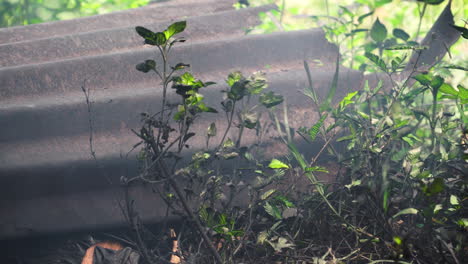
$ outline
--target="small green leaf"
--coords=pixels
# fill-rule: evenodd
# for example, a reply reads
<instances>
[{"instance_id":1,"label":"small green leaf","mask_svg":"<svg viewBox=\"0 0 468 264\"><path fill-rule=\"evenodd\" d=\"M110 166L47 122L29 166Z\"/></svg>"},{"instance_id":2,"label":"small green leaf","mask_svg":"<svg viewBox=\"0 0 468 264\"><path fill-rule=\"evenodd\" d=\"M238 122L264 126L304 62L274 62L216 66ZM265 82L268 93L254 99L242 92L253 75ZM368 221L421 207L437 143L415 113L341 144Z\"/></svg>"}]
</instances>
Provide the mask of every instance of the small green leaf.
<instances>
[{"instance_id":1,"label":"small green leaf","mask_svg":"<svg viewBox=\"0 0 468 264\"><path fill-rule=\"evenodd\" d=\"M358 20L359 24L362 24L363 20L368 17L372 15L374 12L375 11L372 11L363 15L359 16Z\"/></svg>"},{"instance_id":2,"label":"small green leaf","mask_svg":"<svg viewBox=\"0 0 468 264\"><path fill-rule=\"evenodd\" d=\"M274 169L289 169L289 166L286 164L277 159L272 159L272 160L268 166L269 168Z\"/></svg>"},{"instance_id":3,"label":"small green leaf","mask_svg":"<svg viewBox=\"0 0 468 264\"><path fill-rule=\"evenodd\" d=\"M443 178L435 178L433 182L428 185L425 189L425 193L430 196L437 194L441 192L445 189L445 184Z\"/></svg>"},{"instance_id":4,"label":"small green leaf","mask_svg":"<svg viewBox=\"0 0 468 264\"><path fill-rule=\"evenodd\" d=\"M418 214L419 211L417 209L413 208L408 208L401 210L401 211L394 215L393 214L393 218L395 218L401 215L413 214L415 214L413 215Z\"/></svg>"},{"instance_id":5,"label":"small green leaf","mask_svg":"<svg viewBox=\"0 0 468 264\"><path fill-rule=\"evenodd\" d=\"M145 39L150 39L154 38L155 34L155 33L150 30L140 26L137 26L135 29L138 34Z\"/></svg>"},{"instance_id":6,"label":"small green leaf","mask_svg":"<svg viewBox=\"0 0 468 264\"><path fill-rule=\"evenodd\" d=\"M431 82L427 76L426 74L419 74L413 77L413 78L417 80L420 84L425 86L429 86Z\"/></svg>"},{"instance_id":7,"label":"small green leaf","mask_svg":"<svg viewBox=\"0 0 468 264\"><path fill-rule=\"evenodd\" d=\"M135 29L138 34L145 39L145 43L151 45L162 45L166 42L166 38L164 34L161 32L159 32L155 33L150 30L140 26L137 26Z\"/></svg>"},{"instance_id":8,"label":"small green leaf","mask_svg":"<svg viewBox=\"0 0 468 264\"><path fill-rule=\"evenodd\" d=\"M269 91L269 92L261 94L259 98L259 102L263 105L268 108L271 108L282 103L284 99L283 96L274 94L272 91Z\"/></svg>"},{"instance_id":9,"label":"small green leaf","mask_svg":"<svg viewBox=\"0 0 468 264\"><path fill-rule=\"evenodd\" d=\"M283 237L279 237L277 242L273 242L268 240L267 241L274 250L276 252L281 252L283 249L288 248L293 248L295 244L289 243L287 239Z\"/></svg>"},{"instance_id":10,"label":"small green leaf","mask_svg":"<svg viewBox=\"0 0 468 264\"><path fill-rule=\"evenodd\" d=\"M380 7L384 5L392 2L392 0L375 0L375 6L376 8Z\"/></svg>"},{"instance_id":11,"label":"small green leaf","mask_svg":"<svg viewBox=\"0 0 468 264\"><path fill-rule=\"evenodd\" d=\"M221 104L224 111L228 113L232 111L234 106L234 104L232 100L228 99L227 99L223 101L222 100Z\"/></svg>"},{"instance_id":12,"label":"small green leaf","mask_svg":"<svg viewBox=\"0 0 468 264\"><path fill-rule=\"evenodd\" d=\"M348 184L344 186L348 189L351 189L352 187L361 185L362 181L361 183L361 180L354 180L350 183L352 184Z\"/></svg>"},{"instance_id":13,"label":"small green leaf","mask_svg":"<svg viewBox=\"0 0 468 264\"><path fill-rule=\"evenodd\" d=\"M445 1L446 0L416 0L419 2L428 3L426 4L433 5L438 5Z\"/></svg>"},{"instance_id":14,"label":"small green leaf","mask_svg":"<svg viewBox=\"0 0 468 264\"><path fill-rule=\"evenodd\" d=\"M458 93L458 97L463 100L467 100L468 98L468 89L467 89L463 86L462 85L458 85L457 87L459 91Z\"/></svg>"},{"instance_id":15,"label":"small green leaf","mask_svg":"<svg viewBox=\"0 0 468 264\"><path fill-rule=\"evenodd\" d=\"M457 30L457 31L461 32L462 37L466 39L468 39L468 30L467 28L458 26L451 24L450 26Z\"/></svg>"},{"instance_id":16,"label":"small green leaf","mask_svg":"<svg viewBox=\"0 0 468 264\"><path fill-rule=\"evenodd\" d=\"M339 104L340 105L340 109L343 110L346 106L355 102L355 101L352 100L353 97L358 94L358 91L356 91L354 92L348 93Z\"/></svg>"},{"instance_id":17,"label":"small green leaf","mask_svg":"<svg viewBox=\"0 0 468 264\"><path fill-rule=\"evenodd\" d=\"M339 6L340 10L342 13L347 15L351 18L353 18L355 16L349 9L344 6Z\"/></svg>"},{"instance_id":18,"label":"small green leaf","mask_svg":"<svg viewBox=\"0 0 468 264\"><path fill-rule=\"evenodd\" d=\"M174 35L180 33L184 31L186 27L186 21L180 21L172 24L163 32L167 40L173 36Z\"/></svg>"},{"instance_id":19,"label":"small green leaf","mask_svg":"<svg viewBox=\"0 0 468 264\"><path fill-rule=\"evenodd\" d=\"M234 147L235 144L234 143L229 137L227 140L226 139L224 143L223 141L223 148L229 148Z\"/></svg>"},{"instance_id":20,"label":"small green leaf","mask_svg":"<svg viewBox=\"0 0 468 264\"><path fill-rule=\"evenodd\" d=\"M450 201L451 205L452 205L456 206L460 204L459 199L457 196L453 195L450 196Z\"/></svg>"},{"instance_id":21,"label":"small green leaf","mask_svg":"<svg viewBox=\"0 0 468 264\"><path fill-rule=\"evenodd\" d=\"M214 122L212 123L211 123L207 130L207 135L208 137L212 137L216 136L217 132L216 124Z\"/></svg>"},{"instance_id":22,"label":"small green leaf","mask_svg":"<svg viewBox=\"0 0 468 264\"><path fill-rule=\"evenodd\" d=\"M393 242L394 240L395 244L400 245L402 245L403 240L398 236L394 236L396 237L393 237Z\"/></svg>"},{"instance_id":23,"label":"small green leaf","mask_svg":"<svg viewBox=\"0 0 468 264\"><path fill-rule=\"evenodd\" d=\"M370 35L372 39L376 42L382 42L386 39L387 35L387 30L385 26L380 22L378 18L377 19L374 23L371 29Z\"/></svg>"},{"instance_id":24,"label":"small green leaf","mask_svg":"<svg viewBox=\"0 0 468 264\"><path fill-rule=\"evenodd\" d=\"M282 219L282 215L279 209L274 205L272 205L268 202L267 201L264 207L265 211L271 216L279 220Z\"/></svg>"},{"instance_id":25,"label":"small green leaf","mask_svg":"<svg viewBox=\"0 0 468 264\"><path fill-rule=\"evenodd\" d=\"M329 171L324 167L318 166L314 166L312 167L307 167L305 168L305 172L320 172L329 173Z\"/></svg>"},{"instance_id":26,"label":"small green leaf","mask_svg":"<svg viewBox=\"0 0 468 264\"><path fill-rule=\"evenodd\" d=\"M231 88L236 82L237 82L243 79L245 79L242 74L241 72L237 71L229 74L227 79L226 82Z\"/></svg>"},{"instance_id":27,"label":"small green leaf","mask_svg":"<svg viewBox=\"0 0 468 264\"><path fill-rule=\"evenodd\" d=\"M269 198L275 191L276 193L276 189L271 189L267 191L261 195L261 200L265 200Z\"/></svg>"},{"instance_id":28,"label":"small green leaf","mask_svg":"<svg viewBox=\"0 0 468 264\"><path fill-rule=\"evenodd\" d=\"M280 195L279 195L275 197L275 199L281 202L288 208L294 207L294 204L290 201L284 196Z\"/></svg>"},{"instance_id":29,"label":"small green leaf","mask_svg":"<svg viewBox=\"0 0 468 264\"><path fill-rule=\"evenodd\" d=\"M153 42L151 43L146 43L151 45L155 45L152 43L155 43L160 46L165 44L167 40L167 38L166 38L164 33L160 32L158 32L155 34L155 38L154 40L150 40Z\"/></svg>"},{"instance_id":30,"label":"small green leaf","mask_svg":"<svg viewBox=\"0 0 468 264\"><path fill-rule=\"evenodd\" d=\"M365 53L365 57L366 57L379 67L382 71L387 72L387 68L385 62L378 56L369 52L367 52Z\"/></svg>"},{"instance_id":31,"label":"small green leaf","mask_svg":"<svg viewBox=\"0 0 468 264\"><path fill-rule=\"evenodd\" d=\"M393 31L393 36L395 37L403 40L406 41L408 40L410 36L405 31L401 29L395 28Z\"/></svg>"},{"instance_id":32,"label":"small green leaf","mask_svg":"<svg viewBox=\"0 0 468 264\"><path fill-rule=\"evenodd\" d=\"M136 69L139 71L146 73L150 71L151 70L155 70L156 64L157 63L153 60L147 60L144 62L136 65Z\"/></svg>"},{"instance_id":33,"label":"small green leaf","mask_svg":"<svg viewBox=\"0 0 468 264\"><path fill-rule=\"evenodd\" d=\"M248 81L244 79L242 79L234 83L228 93L228 98L232 100L237 101L241 100L246 94L247 89L246 86L248 83Z\"/></svg>"},{"instance_id":34,"label":"small green leaf","mask_svg":"<svg viewBox=\"0 0 468 264\"><path fill-rule=\"evenodd\" d=\"M260 245L265 243L265 240L266 242L269 236L269 232L267 231L261 231L263 232L259 232L257 239L257 244L261 244Z\"/></svg>"},{"instance_id":35,"label":"small green leaf","mask_svg":"<svg viewBox=\"0 0 468 264\"><path fill-rule=\"evenodd\" d=\"M174 70L180 70L191 66L188 64L183 63L179 63L177 64L173 67L171 68Z\"/></svg>"},{"instance_id":36,"label":"small green leaf","mask_svg":"<svg viewBox=\"0 0 468 264\"><path fill-rule=\"evenodd\" d=\"M435 76L431 81L430 85L434 90L438 90L443 83L444 83L444 79L443 78L439 76Z\"/></svg>"},{"instance_id":37,"label":"small green leaf","mask_svg":"<svg viewBox=\"0 0 468 264\"><path fill-rule=\"evenodd\" d=\"M261 72L256 72L258 73L254 73L249 79L249 81L246 86L247 89L250 94L258 94L266 88L268 87L268 85L266 81L265 74Z\"/></svg>"},{"instance_id":38,"label":"small green leaf","mask_svg":"<svg viewBox=\"0 0 468 264\"><path fill-rule=\"evenodd\" d=\"M456 96L460 93L454 89L450 84L445 83L440 86L439 91L445 94L454 95Z\"/></svg>"},{"instance_id":39,"label":"small green leaf","mask_svg":"<svg viewBox=\"0 0 468 264\"><path fill-rule=\"evenodd\" d=\"M457 222L457 224L461 227L467 228L468 226L468 218L461 218L463 219L459 219Z\"/></svg>"}]
</instances>

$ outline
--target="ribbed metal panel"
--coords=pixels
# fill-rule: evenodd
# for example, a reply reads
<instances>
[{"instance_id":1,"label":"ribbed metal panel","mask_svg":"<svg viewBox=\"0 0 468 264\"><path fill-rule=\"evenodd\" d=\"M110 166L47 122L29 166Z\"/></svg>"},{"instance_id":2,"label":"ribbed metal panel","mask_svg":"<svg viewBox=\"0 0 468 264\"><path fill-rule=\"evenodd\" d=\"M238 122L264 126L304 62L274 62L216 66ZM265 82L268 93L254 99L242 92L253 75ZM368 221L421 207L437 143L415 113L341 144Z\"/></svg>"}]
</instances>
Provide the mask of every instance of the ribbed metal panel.
<instances>
[{"instance_id":1,"label":"ribbed metal panel","mask_svg":"<svg viewBox=\"0 0 468 264\"><path fill-rule=\"evenodd\" d=\"M188 41L174 49L171 61L191 63L194 75L206 81L214 81L218 84L205 89L204 94L208 103L218 109L225 78L229 72L240 70L247 75L260 69L265 72L272 90L285 96L289 107L291 126L296 127L313 124L317 118L310 103L300 91L308 84L302 63L305 59L310 63L315 86L323 95L330 85L335 68L337 48L326 41L323 32L318 29L260 35L244 35L245 29L259 23L257 14L275 7L269 6L237 10L231 9L232 1L184 1L180 0L151 5L138 9L87 18L20 27L0 29L0 121L0 239L38 234L73 231L123 225L125 222L117 201L122 197L117 183L120 176L136 174L134 156L123 157L138 140L129 130L139 126L139 113L158 109L161 92L156 76L136 71L134 65L155 55L153 48L143 46L141 40L134 31L134 26L143 25L156 31L165 29L172 22L183 19L189 21L185 35ZM147 187L140 186L133 189L141 215L146 220L157 221L164 217L165 211L163 204ZM362 75L358 72L341 69L338 93L342 94L361 87ZM84 85L91 90L94 145L100 166L90 158L89 143L89 116L84 96L80 88ZM216 122L222 130L224 115L206 114L193 129L204 132L209 123ZM203 133L191 141L192 151L204 146ZM247 144L253 142L254 134L247 134L243 141ZM176 100L176 96L170 96L168 100Z\"/></svg>"}]
</instances>

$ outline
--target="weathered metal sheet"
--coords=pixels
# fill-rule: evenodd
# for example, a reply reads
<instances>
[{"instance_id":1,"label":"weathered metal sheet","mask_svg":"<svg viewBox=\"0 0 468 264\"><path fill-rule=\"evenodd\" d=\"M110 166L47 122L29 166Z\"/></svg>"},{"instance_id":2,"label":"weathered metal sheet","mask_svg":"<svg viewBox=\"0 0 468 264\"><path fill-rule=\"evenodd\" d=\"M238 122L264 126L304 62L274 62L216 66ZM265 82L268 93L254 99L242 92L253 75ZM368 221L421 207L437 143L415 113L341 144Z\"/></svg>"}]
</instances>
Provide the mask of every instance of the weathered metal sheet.
<instances>
[{"instance_id":1,"label":"weathered metal sheet","mask_svg":"<svg viewBox=\"0 0 468 264\"><path fill-rule=\"evenodd\" d=\"M140 45L132 27L144 24L156 30L163 30L175 17L166 17L159 22L138 20L139 15L128 11L128 24L96 26L113 14L90 18L88 27L100 32L74 33L67 34L62 28L74 22L58 22L33 26L54 32L50 38L40 38L35 35L21 38L16 51L13 44L0 45L0 58L6 53L12 53L9 59L1 59L0 78L0 184L0 239L4 238L125 225L118 202L120 198L118 183L120 176L136 174L134 154L125 158L126 154L138 140L129 130L139 126L139 112L155 111L162 94L155 75L141 73L135 70L136 64L155 55L154 50ZM300 91L308 84L303 67L304 59L310 63L315 86L322 95L326 93L332 79L338 54L336 47L327 42L322 31L318 29L263 35L242 35L244 28L257 23L257 13L273 7L272 6L230 12L220 7L197 13L195 17L188 17L188 43L175 48L171 62L191 63L193 74L203 80L218 82L202 91L208 103L218 109L225 78L229 72L240 70L247 75L254 71L263 70L270 84L270 89L285 96L289 109L291 126L296 127L313 124L317 117L311 104ZM155 205L164 204L145 187L139 186L134 191L141 216L146 220L157 221L164 217L165 211ZM362 80L362 73L341 69L338 91L340 95L360 87ZM81 90L82 84L91 90L94 145L99 162L99 166L90 158L89 143L89 116L84 96ZM61 41L73 41L78 49L70 52L63 48L53 56L46 56L27 49L36 45L60 45ZM161 13L177 6L181 18L194 1L174 1L148 7L155 8ZM206 114L195 127L193 131L205 131L210 122L217 122L218 128L222 130L224 115ZM202 133L191 140L192 151L203 147L204 141ZM18 27L9 30L22 35L35 30L27 27ZM207 8L209 1L203 1L190 7L196 10ZM254 141L254 135L248 133L244 138L245 145ZM224 21L224 28L213 21ZM224 1L216 1L212 8ZM176 100L176 96L170 96L168 100ZM81 43L94 43L82 47ZM100 47L105 42L108 49ZM10 59L16 56L22 60ZM18 41L9 39L4 42Z\"/></svg>"},{"instance_id":2,"label":"weathered metal sheet","mask_svg":"<svg viewBox=\"0 0 468 264\"><path fill-rule=\"evenodd\" d=\"M126 27L113 28L62 36L50 37L41 39L18 42L0 45L0 67L8 67L29 64L34 64L81 57L107 54L137 49L141 49L142 45L141 37L135 34L135 25L139 25L151 29L163 29L175 19L169 19L162 21L152 22L148 24L147 21L135 21L130 26ZM191 26L181 36L185 37L193 43L244 35L246 29L259 22L257 14L274 8L273 4L262 7L238 10L239 11L231 10L221 12L202 14L196 17L187 17L187 23ZM219 23L222 19L223 23Z\"/></svg>"},{"instance_id":3,"label":"weathered metal sheet","mask_svg":"<svg viewBox=\"0 0 468 264\"><path fill-rule=\"evenodd\" d=\"M19 26L0 29L0 44L48 38L73 34L80 34L86 32L132 26L136 24L148 24L157 21L161 21L214 13L226 10L233 9L233 0L173 0L139 8L107 14L57 22L52 22L23 26Z\"/></svg>"}]
</instances>

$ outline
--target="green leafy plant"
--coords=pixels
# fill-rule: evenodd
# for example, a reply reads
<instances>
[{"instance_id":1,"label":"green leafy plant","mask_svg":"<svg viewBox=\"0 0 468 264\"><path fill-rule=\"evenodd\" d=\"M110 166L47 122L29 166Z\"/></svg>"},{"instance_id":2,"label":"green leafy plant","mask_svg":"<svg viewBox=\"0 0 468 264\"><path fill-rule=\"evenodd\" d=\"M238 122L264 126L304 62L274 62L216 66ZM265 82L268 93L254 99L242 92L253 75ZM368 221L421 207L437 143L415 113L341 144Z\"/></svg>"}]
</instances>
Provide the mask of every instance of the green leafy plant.
<instances>
[{"instance_id":1,"label":"green leafy plant","mask_svg":"<svg viewBox=\"0 0 468 264\"><path fill-rule=\"evenodd\" d=\"M187 217L196 227L206 246L210 251L213 258L217 263L231 262L234 255L238 253L244 243L243 237L250 236L249 229L252 219L245 221L246 209L240 212L233 210L233 202L246 187L242 180L246 175L263 166L255 158L256 143L248 147L242 145L243 134L248 130L253 130L261 138L263 127L259 120L261 113L260 108L271 109L282 103L283 98L272 92L264 92L268 85L264 76L261 72L246 77L240 72L234 72L228 75L226 80L227 88L221 91L224 96L220 106L226 117L226 125L223 131L219 131L215 122L210 124L206 132L206 149L195 152L189 161L183 164L184 156L182 151L190 146L189 140L196 135L192 127L203 113L219 113L216 109L206 104L201 91L216 83L205 82L196 78L189 72L190 65L183 63L169 64L169 58L174 46L186 40L177 36L186 29L186 21L172 23L165 31L155 32L143 27L136 27L136 32L144 39L145 43L156 48L161 58L160 62L150 59L136 65L137 70L144 73L153 73L161 79L162 87L161 109L157 114L142 113L142 127L134 132L142 141L134 147L141 147L139 158L142 164L141 174L136 177L122 180L127 189L132 184L139 182L152 184L159 194L165 201L173 213ZM140 226L137 211L130 201L132 197L127 197L127 216L133 228L137 230L137 238L138 246L145 260L149 263L158 257L153 255L141 237L143 230ZM224 164L230 162L244 162L255 169L235 168L230 174L223 169ZM250 193L251 205L255 204L256 193L273 181L261 178L257 186ZM167 97L171 90L180 97L180 104L169 103ZM222 238L223 246L215 246L212 238ZM235 127L237 131L237 137L229 139L228 134ZM252 215L258 206L252 206L247 211ZM209 145L214 140L220 138L219 143ZM167 191L166 184L171 189ZM241 218L245 220L238 223Z\"/></svg>"},{"instance_id":2,"label":"green leafy plant","mask_svg":"<svg viewBox=\"0 0 468 264\"><path fill-rule=\"evenodd\" d=\"M12 26L34 24L57 20L63 20L99 14L108 13L114 11L138 7L143 6L149 3L149 0L103 0L99 1L81 0L72 1L56 0L4 0L0 6L0 27L8 27Z\"/></svg>"}]
</instances>

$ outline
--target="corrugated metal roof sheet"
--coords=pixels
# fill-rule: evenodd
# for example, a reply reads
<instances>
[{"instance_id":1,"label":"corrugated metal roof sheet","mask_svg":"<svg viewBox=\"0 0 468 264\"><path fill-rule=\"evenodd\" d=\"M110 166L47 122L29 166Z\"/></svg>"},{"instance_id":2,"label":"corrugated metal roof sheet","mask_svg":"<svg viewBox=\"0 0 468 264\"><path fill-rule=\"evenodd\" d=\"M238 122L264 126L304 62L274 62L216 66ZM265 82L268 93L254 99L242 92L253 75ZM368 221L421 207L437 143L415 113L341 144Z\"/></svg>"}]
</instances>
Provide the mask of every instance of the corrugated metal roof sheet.
<instances>
[{"instance_id":1,"label":"corrugated metal roof sheet","mask_svg":"<svg viewBox=\"0 0 468 264\"><path fill-rule=\"evenodd\" d=\"M304 59L310 63L315 87L324 94L331 83L338 51L336 47L327 42L322 31L318 29L260 35L244 35L245 29L259 23L257 14L275 7L269 6L236 10L232 9L232 1L188 1L176 0L127 11L80 19L20 27L0 29L0 132L0 239L37 234L118 226L125 223L118 205L119 191L117 184L120 176L136 173L134 157L123 157L139 139L129 130L139 126L139 113L157 109L161 91L157 89L159 83L156 77L136 71L134 65L156 54L152 48L143 46L140 38L134 30L134 26L142 25L155 30L162 30L176 20L187 19L188 25L185 34L189 41L174 49L171 62L191 63L194 75L206 81L218 82L203 92L207 102L219 103L221 99L224 79L230 71L240 70L246 74L260 70L265 72L271 89L285 96L289 107L291 126L298 127L313 123L317 118L309 101L299 92L307 83L303 65ZM132 189L142 218L154 221L162 219L166 213L163 204L147 187L139 186ZM359 72L341 69L338 94L361 87L362 76ZM94 145L100 166L96 165L89 154L89 115L82 90L83 84L91 90ZM222 129L223 115L207 115L194 127L194 131L204 131L212 121L218 122L218 129ZM190 141L193 149L202 148L205 142L201 138ZM247 134L244 143L253 142L254 135Z\"/></svg>"}]
</instances>

